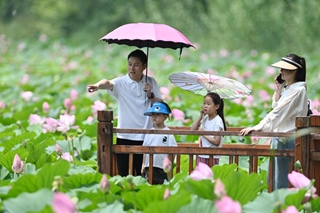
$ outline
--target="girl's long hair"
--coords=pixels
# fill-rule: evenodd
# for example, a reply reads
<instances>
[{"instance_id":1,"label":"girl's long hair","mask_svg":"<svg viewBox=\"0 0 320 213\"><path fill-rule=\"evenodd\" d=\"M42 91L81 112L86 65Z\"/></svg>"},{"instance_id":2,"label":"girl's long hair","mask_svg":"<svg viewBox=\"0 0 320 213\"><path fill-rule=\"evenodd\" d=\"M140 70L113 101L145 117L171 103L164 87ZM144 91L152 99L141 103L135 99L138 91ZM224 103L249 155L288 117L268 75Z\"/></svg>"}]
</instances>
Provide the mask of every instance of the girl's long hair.
<instances>
[{"instance_id":1,"label":"girl's long hair","mask_svg":"<svg viewBox=\"0 0 320 213\"><path fill-rule=\"evenodd\" d=\"M208 93L205 97L209 96L212 100L215 105L219 105L219 107L217 111L217 113L221 118L223 122L225 132L227 130L224 117L224 110L223 112L224 106L224 102L218 94L213 92L209 92L211 93Z\"/></svg>"}]
</instances>

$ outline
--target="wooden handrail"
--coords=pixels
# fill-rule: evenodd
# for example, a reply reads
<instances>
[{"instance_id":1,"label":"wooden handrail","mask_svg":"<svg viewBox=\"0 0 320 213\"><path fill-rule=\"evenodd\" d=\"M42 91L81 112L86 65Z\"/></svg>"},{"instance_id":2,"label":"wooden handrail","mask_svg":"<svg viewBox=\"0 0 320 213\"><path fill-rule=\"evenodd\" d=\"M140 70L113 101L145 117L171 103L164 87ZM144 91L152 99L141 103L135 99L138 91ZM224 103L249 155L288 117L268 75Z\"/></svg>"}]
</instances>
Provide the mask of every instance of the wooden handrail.
<instances>
[{"instance_id":1,"label":"wooden handrail","mask_svg":"<svg viewBox=\"0 0 320 213\"><path fill-rule=\"evenodd\" d=\"M275 156L285 156L290 158L290 168L293 168L293 163L299 160L301 162L303 173L311 179L315 179L315 187L320 188L320 153L320 115L312 115L309 117L297 117L295 124L299 134L283 132L252 132L247 136L264 137L295 137L295 150L276 150L270 149L269 145L251 144L223 144L221 148L204 148L200 147L195 143L178 143L178 147L149 147L122 145L113 145L114 133L149 134L195 135L208 135L233 136L244 137L239 134L242 127L228 127L226 131L206 131L190 130L190 127L175 127L169 126L170 130L125 129L113 128L113 111L98 111L98 167L99 172L113 175L117 175L116 162L116 153L128 153L130 168L132 168L132 155L139 153L150 154L150 160L153 161L153 155L164 153L176 155L176 172L180 172L180 164L181 160L180 155L187 155L189 160L189 172L192 171L194 163L194 157L201 154L205 155L209 155L209 166L212 165L213 155L229 156L229 163L239 163L239 157L244 156L249 156L248 162L249 164L249 172L257 172L258 158L264 156L270 157L269 167L273 168L274 164L273 160ZM269 190L272 189L272 182L269 182ZM272 170L269 170L268 175L272 177ZM152 179L152 168L149 180ZM172 177L172 170L170 174Z\"/></svg>"},{"instance_id":2,"label":"wooden handrail","mask_svg":"<svg viewBox=\"0 0 320 213\"><path fill-rule=\"evenodd\" d=\"M163 134L184 135L206 135L227 136L241 136L239 132L240 131L210 131L190 130L171 130L173 129L167 130L160 130L140 129L129 129L117 128L113 128L113 133L121 133L142 134ZM294 136L294 133L280 132L252 132L247 135L249 136L270 137L287 137Z\"/></svg>"}]
</instances>

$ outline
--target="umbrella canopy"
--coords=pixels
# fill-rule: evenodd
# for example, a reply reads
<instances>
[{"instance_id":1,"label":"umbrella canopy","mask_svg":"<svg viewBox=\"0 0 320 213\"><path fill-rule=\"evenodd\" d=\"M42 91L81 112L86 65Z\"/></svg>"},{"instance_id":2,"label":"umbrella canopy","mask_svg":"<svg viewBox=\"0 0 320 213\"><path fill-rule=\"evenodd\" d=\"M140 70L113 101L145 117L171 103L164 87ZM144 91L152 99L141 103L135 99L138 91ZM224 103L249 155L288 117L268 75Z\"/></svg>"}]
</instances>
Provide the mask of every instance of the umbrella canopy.
<instances>
[{"instance_id":1,"label":"umbrella canopy","mask_svg":"<svg viewBox=\"0 0 320 213\"><path fill-rule=\"evenodd\" d=\"M201 95L205 96L208 92L214 92L220 95L221 98L226 99L232 99L245 97L251 94L251 90L241 83L235 80L228 78L204 73L194 72L190 72L188 71L186 72L175 73L169 76L170 81L177 86L185 90Z\"/></svg>"},{"instance_id":2,"label":"umbrella canopy","mask_svg":"<svg viewBox=\"0 0 320 213\"><path fill-rule=\"evenodd\" d=\"M99 40L104 41L110 44L117 44L122 45L135 46L139 48L147 47L147 57L149 54L149 48L154 48L156 47L163 48L180 49L180 57L183 48L193 47L195 48L193 44L180 32L174 28L164 24L144 23L129 23L121 26L112 31ZM148 71L148 62L147 64L146 71L146 76Z\"/></svg>"},{"instance_id":3,"label":"umbrella canopy","mask_svg":"<svg viewBox=\"0 0 320 213\"><path fill-rule=\"evenodd\" d=\"M100 39L100 40L105 41L110 44L122 44L130 46L135 46L139 48L146 47L154 48L155 47L165 48L178 49L182 50L182 48L187 47L194 47L194 45L180 32L174 28L164 24L144 23L129 23L121 26L117 28Z\"/></svg>"}]
</instances>

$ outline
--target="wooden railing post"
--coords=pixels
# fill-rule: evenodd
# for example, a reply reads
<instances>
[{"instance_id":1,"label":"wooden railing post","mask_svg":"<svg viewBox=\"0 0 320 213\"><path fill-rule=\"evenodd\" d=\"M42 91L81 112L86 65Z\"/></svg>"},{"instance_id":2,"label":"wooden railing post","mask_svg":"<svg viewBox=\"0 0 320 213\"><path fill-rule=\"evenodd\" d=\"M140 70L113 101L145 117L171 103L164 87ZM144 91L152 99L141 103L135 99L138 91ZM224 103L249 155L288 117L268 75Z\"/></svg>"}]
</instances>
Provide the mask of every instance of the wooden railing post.
<instances>
[{"instance_id":1,"label":"wooden railing post","mask_svg":"<svg viewBox=\"0 0 320 213\"><path fill-rule=\"evenodd\" d=\"M112 156L113 134L113 111L98 111L98 147L97 159L98 163L98 171L103 174L104 174L115 175L113 174L112 173L112 167L113 163L111 162L115 159Z\"/></svg>"},{"instance_id":2,"label":"wooden railing post","mask_svg":"<svg viewBox=\"0 0 320 213\"><path fill-rule=\"evenodd\" d=\"M310 143L309 138L310 134L306 132L306 133L307 134L296 137L295 142L295 158L294 162L300 161L303 173L307 177L309 173L309 151ZM309 127L310 121L309 123L310 117L296 117L295 124L297 129L297 133L302 130L304 129L308 129Z\"/></svg>"},{"instance_id":3,"label":"wooden railing post","mask_svg":"<svg viewBox=\"0 0 320 213\"><path fill-rule=\"evenodd\" d=\"M317 189L318 192L320 189L320 140L319 136L320 130L320 115L311 115L310 118L310 126L311 130L310 143L310 160L309 158L310 166L308 178L316 180L314 185Z\"/></svg>"}]
</instances>

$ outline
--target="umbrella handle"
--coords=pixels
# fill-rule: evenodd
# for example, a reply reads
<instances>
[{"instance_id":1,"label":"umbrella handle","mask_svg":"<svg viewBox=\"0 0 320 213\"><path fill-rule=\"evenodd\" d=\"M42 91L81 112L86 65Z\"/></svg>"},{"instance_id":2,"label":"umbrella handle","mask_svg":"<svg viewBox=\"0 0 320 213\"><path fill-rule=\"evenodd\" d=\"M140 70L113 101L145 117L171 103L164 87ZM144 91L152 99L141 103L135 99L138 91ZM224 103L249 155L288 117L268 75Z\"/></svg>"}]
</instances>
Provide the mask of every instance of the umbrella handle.
<instances>
[{"instance_id":1,"label":"umbrella handle","mask_svg":"<svg viewBox=\"0 0 320 213\"><path fill-rule=\"evenodd\" d=\"M149 40L148 42L147 52L147 56L146 69L146 75L145 80L147 84L148 69L148 63L149 49Z\"/></svg>"}]
</instances>

